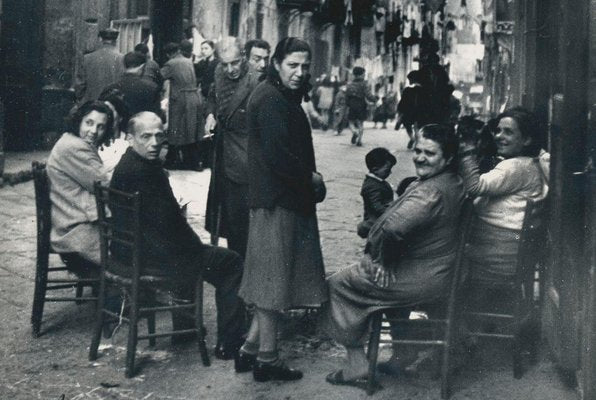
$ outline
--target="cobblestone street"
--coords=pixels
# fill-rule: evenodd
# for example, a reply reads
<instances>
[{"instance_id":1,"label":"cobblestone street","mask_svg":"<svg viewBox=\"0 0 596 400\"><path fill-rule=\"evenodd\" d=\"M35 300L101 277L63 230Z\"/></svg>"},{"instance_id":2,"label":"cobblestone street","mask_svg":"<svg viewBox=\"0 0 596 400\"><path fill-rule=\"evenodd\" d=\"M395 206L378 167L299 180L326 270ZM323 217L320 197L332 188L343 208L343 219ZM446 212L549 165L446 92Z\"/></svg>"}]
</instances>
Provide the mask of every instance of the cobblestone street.
<instances>
[{"instance_id":1,"label":"cobblestone street","mask_svg":"<svg viewBox=\"0 0 596 400\"><path fill-rule=\"evenodd\" d=\"M0 188L0 317L3 322L0 340L0 399L327 399L368 399L364 392L355 388L331 386L325 382L326 374L340 367L344 351L319 335L311 334L313 323L302 324L298 317L289 318L281 348L289 364L305 371L305 379L292 383L254 383L251 374L234 374L232 361L223 362L212 357L212 367L202 367L196 346L172 348L168 339L160 339L154 349L148 349L146 341L138 344L140 373L132 379L124 379L126 326L117 331L112 340L102 339L99 360L89 363L87 356L94 313L92 306L67 303L48 303L45 307L41 337L33 340L29 323L34 283L36 239L33 183L29 182ZM384 146L396 155L397 164L388 180L394 186L404 177L414 175L410 152L406 150L407 136L404 131L372 129L369 125L364 135L364 147L352 147L348 130L338 137L331 131L315 131L314 136L318 168L327 183L327 199L317 208L326 272L334 272L356 261L362 252L364 241L356 235L356 225L362 214L360 188L366 169L363 156L375 146ZM537 365L529 367L520 381L512 377L509 346L489 346L463 368L454 380L454 399L566 400L575 398L574 390L565 387L547 356L543 354ZM205 242L209 238L203 227L209 173L172 171L172 182L176 195L190 201L188 212L191 223ZM372 399L439 399L439 381L431 379L427 372L419 376L394 378L381 375L380 381L384 388ZM213 289L206 284L205 305L209 349L214 346L215 314ZM158 322L158 330L170 322L164 315Z\"/></svg>"}]
</instances>

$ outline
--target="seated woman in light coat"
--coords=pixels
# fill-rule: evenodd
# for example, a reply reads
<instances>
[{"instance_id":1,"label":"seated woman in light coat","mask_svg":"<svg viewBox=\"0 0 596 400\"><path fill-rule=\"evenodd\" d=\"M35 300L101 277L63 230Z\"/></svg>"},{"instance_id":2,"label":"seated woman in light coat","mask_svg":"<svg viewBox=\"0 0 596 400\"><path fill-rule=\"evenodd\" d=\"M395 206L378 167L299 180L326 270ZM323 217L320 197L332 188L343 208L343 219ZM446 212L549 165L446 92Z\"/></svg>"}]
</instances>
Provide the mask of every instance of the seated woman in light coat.
<instances>
[{"instance_id":1,"label":"seated woman in light coat","mask_svg":"<svg viewBox=\"0 0 596 400\"><path fill-rule=\"evenodd\" d=\"M548 189L548 153L540 152L538 123L530 111L517 107L506 111L497 117L498 125L495 135L498 155L503 158L491 171L480 174L474 142L465 142L460 145L460 161L459 169L468 194L475 199L474 205L478 217L472 228L471 242L467 252L467 257L470 263L470 273L472 281L496 284L507 281L514 275L520 236L527 200L536 200L545 196Z\"/></svg>"},{"instance_id":2,"label":"seated woman in light coat","mask_svg":"<svg viewBox=\"0 0 596 400\"><path fill-rule=\"evenodd\" d=\"M57 253L73 253L95 264L100 264L99 233L97 222L98 218L94 194L94 182L98 181L106 185L109 181L97 149L110 138L112 133L113 117L110 109L104 102L92 101L82 104L70 118L70 129L64 133L54 146L47 162L47 170L50 186L50 196L52 207L51 246Z\"/></svg>"},{"instance_id":3,"label":"seated woman in light coat","mask_svg":"<svg viewBox=\"0 0 596 400\"><path fill-rule=\"evenodd\" d=\"M406 307L433 302L446 296L457 245L457 232L460 213L464 200L463 183L454 170L454 161L458 148L457 138L450 127L432 124L423 127L416 143L413 159L418 178L408 186L404 194L395 201L374 224L368 236L364 257L361 262L338 272L329 278L330 302L324 313L323 325L334 340L346 347L348 360L345 367L327 376L328 383L343 385L357 385L365 381L368 363L364 352L363 341L371 314L376 311L391 307Z\"/></svg>"}]
</instances>

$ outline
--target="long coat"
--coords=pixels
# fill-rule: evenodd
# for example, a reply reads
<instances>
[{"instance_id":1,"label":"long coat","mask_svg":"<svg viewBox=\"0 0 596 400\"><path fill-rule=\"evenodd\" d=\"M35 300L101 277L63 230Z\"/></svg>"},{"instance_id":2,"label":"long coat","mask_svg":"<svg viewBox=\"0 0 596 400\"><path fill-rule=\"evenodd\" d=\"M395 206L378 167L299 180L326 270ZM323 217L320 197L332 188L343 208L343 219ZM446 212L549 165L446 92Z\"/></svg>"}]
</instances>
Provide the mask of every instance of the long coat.
<instances>
[{"instance_id":1,"label":"long coat","mask_svg":"<svg viewBox=\"0 0 596 400\"><path fill-rule=\"evenodd\" d=\"M193 64L191 60L181 55L178 55L168 61L161 70L164 80L170 80L169 112L168 119L168 140L173 146L178 146L196 143L202 136L204 124L201 101L198 92L196 79Z\"/></svg>"},{"instance_id":2,"label":"long coat","mask_svg":"<svg viewBox=\"0 0 596 400\"><path fill-rule=\"evenodd\" d=\"M97 149L72 133L65 133L57 142L51 152L47 162L47 172L50 184L50 197L52 205L52 218L51 241L52 248L58 252L74 252L91 261L99 264L99 231L96 223L98 219L93 187L95 180L107 185L109 180L97 151Z\"/></svg>"},{"instance_id":3,"label":"long coat","mask_svg":"<svg viewBox=\"0 0 596 400\"><path fill-rule=\"evenodd\" d=\"M209 93L208 108L216 117L218 122L215 147L215 162L212 171L207 204L206 217L206 230L213 234L217 234L221 237L227 237L228 227L228 222L221 218L222 194L222 180L224 176L236 183L244 185L248 184L248 140L249 134L247 122L247 105L250 95L258 83L259 77L249 69L236 83L226 78L224 69L220 67L216 69L214 85Z\"/></svg>"},{"instance_id":4,"label":"long coat","mask_svg":"<svg viewBox=\"0 0 596 400\"><path fill-rule=\"evenodd\" d=\"M267 80L258 85L249 100L248 109L249 128L250 132L248 146L249 188L249 207L273 209L277 206L297 212L304 215L312 215L316 212L314 189L312 183L312 174L316 169L311 130L308 120L300 104L301 99L278 83Z\"/></svg>"},{"instance_id":5,"label":"long coat","mask_svg":"<svg viewBox=\"0 0 596 400\"><path fill-rule=\"evenodd\" d=\"M93 52L85 55L80 69L79 69L76 77L75 88L76 97L83 103L92 100L96 100L105 88L119 80L125 69L123 60L123 56L113 45L103 44L100 48Z\"/></svg>"}]
</instances>

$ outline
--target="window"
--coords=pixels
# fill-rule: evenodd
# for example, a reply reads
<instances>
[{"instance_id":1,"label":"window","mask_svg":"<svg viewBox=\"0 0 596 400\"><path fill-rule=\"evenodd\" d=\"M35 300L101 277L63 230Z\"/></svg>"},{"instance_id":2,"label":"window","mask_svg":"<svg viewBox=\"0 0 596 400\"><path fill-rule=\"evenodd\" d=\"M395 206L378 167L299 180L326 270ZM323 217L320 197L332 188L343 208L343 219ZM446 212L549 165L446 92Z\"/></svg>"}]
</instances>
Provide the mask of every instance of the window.
<instances>
[{"instance_id":1,"label":"window","mask_svg":"<svg viewBox=\"0 0 596 400\"><path fill-rule=\"evenodd\" d=\"M136 0L136 15L139 16L148 16L149 14L149 0Z\"/></svg>"},{"instance_id":2,"label":"window","mask_svg":"<svg viewBox=\"0 0 596 400\"><path fill-rule=\"evenodd\" d=\"M263 24L264 20L265 8L263 4L263 0L258 0L257 3L256 27L256 37L261 40L263 33Z\"/></svg>"},{"instance_id":3,"label":"window","mask_svg":"<svg viewBox=\"0 0 596 400\"><path fill-rule=\"evenodd\" d=\"M239 2L235 2L231 4L230 20L229 31L229 35L234 37L238 36L239 32L240 18L240 6Z\"/></svg>"}]
</instances>

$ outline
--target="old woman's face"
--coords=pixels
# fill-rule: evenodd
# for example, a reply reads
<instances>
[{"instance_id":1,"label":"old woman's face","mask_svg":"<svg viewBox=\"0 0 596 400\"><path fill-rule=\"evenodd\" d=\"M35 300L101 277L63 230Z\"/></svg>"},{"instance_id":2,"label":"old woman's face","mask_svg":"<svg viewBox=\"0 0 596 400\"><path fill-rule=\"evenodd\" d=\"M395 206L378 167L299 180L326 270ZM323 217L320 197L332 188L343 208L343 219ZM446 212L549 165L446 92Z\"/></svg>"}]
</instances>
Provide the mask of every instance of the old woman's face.
<instances>
[{"instance_id":1,"label":"old woman's face","mask_svg":"<svg viewBox=\"0 0 596 400\"><path fill-rule=\"evenodd\" d=\"M448 166L451 160L452 159L445 159L443 152L439 143L438 143L433 140L425 138L423 135L419 135L415 145L413 159L417 175L424 180L432 177L444 171Z\"/></svg>"}]
</instances>

